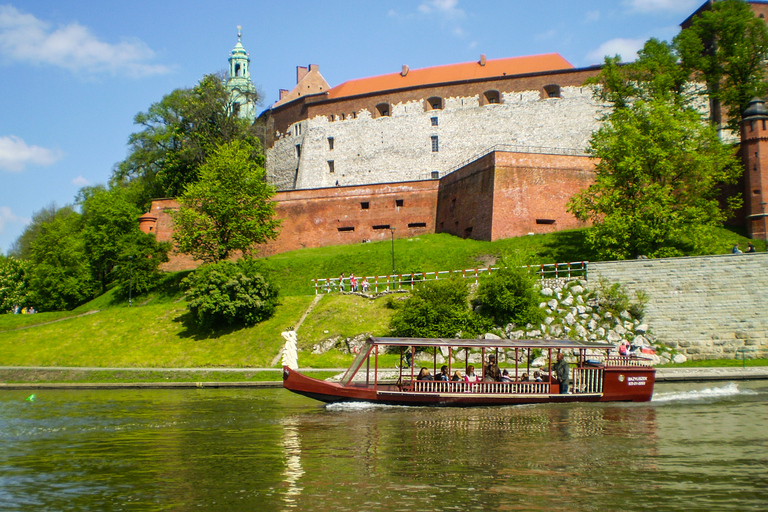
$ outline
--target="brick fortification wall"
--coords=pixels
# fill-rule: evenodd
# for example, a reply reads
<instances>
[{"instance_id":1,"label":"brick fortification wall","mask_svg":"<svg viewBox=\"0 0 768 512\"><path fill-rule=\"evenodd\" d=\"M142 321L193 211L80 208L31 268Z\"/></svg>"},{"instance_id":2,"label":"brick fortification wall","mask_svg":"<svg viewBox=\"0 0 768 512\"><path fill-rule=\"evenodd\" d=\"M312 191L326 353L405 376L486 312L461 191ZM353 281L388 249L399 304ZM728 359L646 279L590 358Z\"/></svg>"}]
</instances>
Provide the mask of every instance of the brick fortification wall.
<instances>
[{"instance_id":1,"label":"brick fortification wall","mask_svg":"<svg viewBox=\"0 0 768 512\"><path fill-rule=\"evenodd\" d=\"M646 308L646 322L660 341L693 359L737 357L737 349L746 348L750 357L768 357L768 309L765 298L768 290L768 253L745 254L589 263L589 281L594 284L600 277L623 284L629 291L641 290L651 296Z\"/></svg>"}]
</instances>

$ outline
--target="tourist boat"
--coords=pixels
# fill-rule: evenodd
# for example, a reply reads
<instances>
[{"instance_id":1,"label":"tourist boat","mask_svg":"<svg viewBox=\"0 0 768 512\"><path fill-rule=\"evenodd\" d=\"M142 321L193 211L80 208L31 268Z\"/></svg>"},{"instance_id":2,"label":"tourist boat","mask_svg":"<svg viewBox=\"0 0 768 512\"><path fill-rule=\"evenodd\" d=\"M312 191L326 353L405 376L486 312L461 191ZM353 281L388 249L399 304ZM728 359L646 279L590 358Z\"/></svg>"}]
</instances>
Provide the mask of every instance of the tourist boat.
<instances>
[{"instance_id":1,"label":"tourist boat","mask_svg":"<svg viewBox=\"0 0 768 512\"><path fill-rule=\"evenodd\" d=\"M287 339L283 357L283 385L285 389L324 402L367 402L396 405L446 406L515 405L519 404L622 401L641 402L650 401L655 381L655 370L647 358L617 355L613 344L564 340L449 339L391 338L371 337L362 346L352 364L338 383L307 377L298 371L294 333L292 339ZM471 363L477 366L478 382L418 380L419 369L408 365L405 355L410 351L412 361L416 361L417 347L420 354L432 352L432 361L424 364L435 376L443 365L449 366L449 376L459 369L462 377ZM563 352L571 362L569 392L564 394L552 371L558 352ZM484 379L484 363L492 355L509 371L509 380L501 382ZM532 369L543 373L543 382L522 381L523 373L531 374L531 366L518 364L524 354L529 362L532 355L546 356L546 366ZM398 368L383 368L379 363L381 355L393 353L400 356Z\"/></svg>"}]
</instances>

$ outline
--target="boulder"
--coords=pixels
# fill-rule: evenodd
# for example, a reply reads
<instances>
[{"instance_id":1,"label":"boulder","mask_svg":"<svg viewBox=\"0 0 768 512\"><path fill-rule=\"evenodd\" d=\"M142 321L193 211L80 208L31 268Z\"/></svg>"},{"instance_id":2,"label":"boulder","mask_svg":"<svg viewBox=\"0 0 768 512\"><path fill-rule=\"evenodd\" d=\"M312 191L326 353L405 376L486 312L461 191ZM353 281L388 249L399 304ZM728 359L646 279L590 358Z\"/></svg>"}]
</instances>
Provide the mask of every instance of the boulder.
<instances>
[{"instance_id":1,"label":"boulder","mask_svg":"<svg viewBox=\"0 0 768 512\"><path fill-rule=\"evenodd\" d=\"M570 288L570 292L574 295L580 295L584 292L584 288L580 285L576 284L578 285L573 286Z\"/></svg>"},{"instance_id":2,"label":"boulder","mask_svg":"<svg viewBox=\"0 0 768 512\"><path fill-rule=\"evenodd\" d=\"M586 338L588 334L587 330L581 325L577 324L575 330L576 328L576 334L581 338Z\"/></svg>"},{"instance_id":3,"label":"boulder","mask_svg":"<svg viewBox=\"0 0 768 512\"><path fill-rule=\"evenodd\" d=\"M577 311L579 315L587 313L586 312L586 307L582 305L578 305L576 308Z\"/></svg>"},{"instance_id":4,"label":"boulder","mask_svg":"<svg viewBox=\"0 0 768 512\"><path fill-rule=\"evenodd\" d=\"M549 306L551 310L556 310L558 306L558 302L557 300L553 298L547 302L547 306Z\"/></svg>"},{"instance_id":5,"label":"boulder","mask_svg":"<svg viewBox=\"0 0 768 512\"><path fill-rule=\"evenodd\" d=\"M574 300L573 296L569 294L566 298L561 301L561 304L566 306L570 306L573 305L574 301Z\"/></svg>"},{"instance_id":6,"label":"boulder","mask_svg":"<svg viewBox=\"0 0 768 512\"><path fill-rule=\"evenodd\" d=\"M534 368L539 368L544 367L547 363L547 359L545 356L541 356L536 358L531 362L530 366Z\"/></svg>"},{"instance_id":7,"label":"boulder","mask_svg":"<svg viewBox=\"0 0 768 512\"><path fill-rule=\"evenodd\" d=\"M548 297L550 297L553 295L553 291L551 288L547 287L540 290L541 295Z\"/></svg>"},{"instance_id":8,"label":"boulder","mask_svg":"<svg viewBox=\"0 0 768 512\"><path fill-rule=\"evenodd\" d=\"M554 317L548 316L547 316L544 321L547 325L550 325L555 320Z\"/></svg>"},{"instance_id":9,"label":"boulder","mask_svg":"<svg viewBox=\"0 0 768 512\"><path fill-rule=\"evenodd\" d=\"M629 320L633 319L632 318L631 314L627 311L625 310L620 313L620 317Z\"/></svg>"},{"instance_id":10,"label":"boulder","mask_svg":"<svg viewBox=\"0 0 768 512\"><path fill-rule=\"evenodd\" d=\"M550 334L551 336L555 338L560 337L563 333L564 332L562 326L558 324L554 324L549 327Z\"/></svg>"},{"instance_id":11,"label":"boulder","mask_svg":"<svg viewBox=\"0 0 768 512\"><path fill-rule=\"evenodd\" d=\"M680 364L685 362L687 361L687 357L685 355L681 354L676 354L673 358L674 363Z\"/></svg>"},{"instance_id":12,"label":"boulder","mask_svg":"<svg viewBox=\"0 0 768 512\"><path fill-rule=\"evenodd\" d=\"M498 340L502 339L501 337L493 333L485 333L484 338L484 339L489 340Z\"/></svg>"},{"instance_id":13,"label":"boulder","mask_svg":"<svg viewBox=\"0 0 768 512\"><path fill-rule=\"evenodd\" d=\"M648 326L646 323L642 323L634 328L635 332L641 334L645 334L648 330Z\"/></svg>"},{"instance_id":14,"label":"boulder","mask_svg":"<svg viewBox=\"0 0 768 512\"><path fill-rule=\"evenodd\" d=\"M627 332L627 330L621 324L617 324L613 329L617 334L622 335L626 334Z\"/></svg>"},{"instance_id":15,"label":"boulder","mask_svg":"<svg viewBox=\"0 0 768 512\"><path fill-rule=\"evenodd\" d=\"M597 327L597 324L594 319L590 319L586 326L590 331L594 331Z\"/></svg>"},{"instance_id":16,"label":"boulder","mask_svg":"<svg viewBox=\"0 0 768 512\"><path fill-rule=\"evenodd\" d=\"M540 330L536 329L535 330L531 330L527 332L528 337L533 338L540 337L542 334Z\"/></svg>"},{"instance_id":17,"label":"boulder","mask_svg":"<svg viewBox=\"0 0 768 512\"><path fill-rule=\"evenodd\" d=\"M620 335L613 330L609 330L607 336L606 335L606 340L611 343L619 343L622 339L621 335Z\"/></svg>"}]
</instances>

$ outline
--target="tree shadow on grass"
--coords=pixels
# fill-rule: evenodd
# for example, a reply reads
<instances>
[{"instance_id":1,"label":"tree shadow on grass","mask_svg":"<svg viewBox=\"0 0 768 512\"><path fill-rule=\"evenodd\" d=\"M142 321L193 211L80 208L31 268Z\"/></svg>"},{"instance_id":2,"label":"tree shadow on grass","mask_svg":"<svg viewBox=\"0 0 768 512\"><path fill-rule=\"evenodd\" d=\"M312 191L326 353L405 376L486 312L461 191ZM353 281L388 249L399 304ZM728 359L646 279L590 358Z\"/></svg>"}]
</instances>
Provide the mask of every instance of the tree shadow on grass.
<instances>
[{"instance_id":1,"label":"tree shadow on grass","mask_svg":"<svg viewBox=\"0 0 768 512\"><path fill-rule=\"evenodd\" d=\"M224 326L211 329L204 329L197 325L191 312L187 311L172 319L173 322L182 324L183 330L178 335L179 337L193 339L197 341L217 339L225 335L230 334L244 328L244 326L240 325Z\"/></svg>"},{"instance_id":2,"label":"tree shadow on grass","mask_svg":"<svg viewBox=\"0 0 768 512\"><path fill-rule=\"evenodd\" d=\"M589 245L586 240L587 229L581 229L577 230L561 231L552 234L550 239L544 246L548 256L552 258L554 263L562 263L580 261L599 261L600 259L596 252Z\"/></svg>"}]
</instances>

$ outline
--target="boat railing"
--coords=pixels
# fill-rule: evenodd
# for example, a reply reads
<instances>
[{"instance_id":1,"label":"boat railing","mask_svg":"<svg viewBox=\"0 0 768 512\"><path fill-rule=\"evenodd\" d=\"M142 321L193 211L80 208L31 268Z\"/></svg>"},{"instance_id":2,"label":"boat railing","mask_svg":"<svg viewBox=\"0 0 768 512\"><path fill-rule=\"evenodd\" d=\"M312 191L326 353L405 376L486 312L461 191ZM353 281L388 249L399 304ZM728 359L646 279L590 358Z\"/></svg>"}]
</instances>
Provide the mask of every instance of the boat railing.
<instances>
[{"instance_id":1,"label":"boat railing","mask_svg":"<svg viewBox=\"0 0 768 512\"><path fill-rule=\"evenodd\" d=\"M434 381L414 381L404 383L403 390L421 393L470 393L493 394L548 394L550 391L550 382L464 382L460 381L456 382Z\"/></svg>"},{"instance_id":2,"label":"boat railing","mask_svg":"<svg viewBox=\"0 0 768 512\"><path fill-rule=\"evenodd\" d=\"M583 367L573 369L573 384L572 388L574 393L602 393L603 390L604 372L603 368L597 368Z\"/></svg>"},{"instance_id":3,"label":"boat railing","mask_svg":"<svg viewBox=\"0 0 768 512\"><path fill-rule=\"evenodd\" d=\"M635 367L636 366L652 366L654 362L650 359L640 357L630 356L624 356L620 355L616 356L611 355L605 359L605 365L610 367L629 366Z\"/></svg>"}]
</instances>

